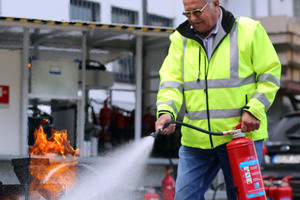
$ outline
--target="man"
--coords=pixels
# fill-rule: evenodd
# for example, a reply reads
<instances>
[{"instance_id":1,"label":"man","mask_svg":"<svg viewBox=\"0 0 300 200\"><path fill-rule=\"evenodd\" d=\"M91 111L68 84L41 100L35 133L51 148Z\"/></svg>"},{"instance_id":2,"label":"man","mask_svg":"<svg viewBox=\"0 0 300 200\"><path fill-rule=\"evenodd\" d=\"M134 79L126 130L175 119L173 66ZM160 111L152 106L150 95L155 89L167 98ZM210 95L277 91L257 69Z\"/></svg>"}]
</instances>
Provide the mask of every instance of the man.
<instances>
[{"instance_id":1,"label":"man","mask_svg":"<svg viewBox=\"0 0 300 200\"><path fill-rule=\"evenodd\" d=\"M219 6L219 0L183 0L185 10L183 14L188 18L182 23L170 37L171 42L168 54L160 70L161 83L157 97L157 113L156 130L163 128L164 124L176 119L184 101L185 114L183 122L214 132L220 132L231 129L241 122L241 130L254 140L259 162L262 156L263 140L268 137L266 112L272 104L280 84L281 65L273 46L261 24L257 21L243 17L235 18L230 12ZM182 135L176 184L175 200L185 200L204 199L204 195L220 169L223 171L228 199L236 199L236 195L233 189L233 181L227 155L226 144L232 140L232 136L213 136L182 126L181 131ZM175 129L175 123L162 130L162 134L171 134Z\"/></svg>"}]
</instances>

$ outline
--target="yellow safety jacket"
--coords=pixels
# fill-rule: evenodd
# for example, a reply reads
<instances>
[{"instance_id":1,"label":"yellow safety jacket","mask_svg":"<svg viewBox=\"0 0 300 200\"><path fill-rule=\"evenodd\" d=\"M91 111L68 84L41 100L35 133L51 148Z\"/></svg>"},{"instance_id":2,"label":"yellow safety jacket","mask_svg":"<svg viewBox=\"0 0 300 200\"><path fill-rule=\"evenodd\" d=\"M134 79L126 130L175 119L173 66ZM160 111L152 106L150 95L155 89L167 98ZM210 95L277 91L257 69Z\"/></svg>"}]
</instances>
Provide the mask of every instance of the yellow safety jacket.
<instances>
[{"instance_id":1,"label":"yellow safety jacket","mask_svg":"<svg viewBox=\"0 0 300 200\"><path fill-rule=\"evenodd\" d=\"M157 117L164 113L169 113L175 121L182 105L185 101L185 114L183 122L208 130L215 132L220 132L233 129L240 121L243 110L247 110L260 120L261 124L259 129L246 135L254 140L266 139L268 137L266 112L271 105L280 86L281 65L275 50L268 36L260 22L244 17L234 18L232 14L221 7L223 14L222 23L215 38L212 55L209 61L202 42L195 34L187 20L180 25L170 37L171 42L168 53L159 72L161 80L157 97ZM213 136L182 126L181 131L182 135L181 144L186 146L207 149L213 148L231 141L232 135L218 136Z\"/></svg>"}]
</instances>

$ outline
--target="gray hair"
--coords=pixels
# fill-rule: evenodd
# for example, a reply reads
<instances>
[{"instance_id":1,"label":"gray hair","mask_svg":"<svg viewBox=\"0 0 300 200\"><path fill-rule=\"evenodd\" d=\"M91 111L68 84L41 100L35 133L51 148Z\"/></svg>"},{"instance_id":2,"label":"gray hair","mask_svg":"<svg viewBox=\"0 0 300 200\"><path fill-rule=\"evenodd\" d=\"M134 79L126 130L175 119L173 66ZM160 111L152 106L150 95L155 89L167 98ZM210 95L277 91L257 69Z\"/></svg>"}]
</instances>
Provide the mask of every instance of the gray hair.
<instances>
[{"instance_id":1,"label":"gray hair","mask_svg":"<svg viewBox=\"0 0 300 200\"><path fill-rule=\"evenodd\" d=\"M213 8L213 2L216 0L206 0L209 4L210 10L214 9Z\"/></svg>"}]
</instances>

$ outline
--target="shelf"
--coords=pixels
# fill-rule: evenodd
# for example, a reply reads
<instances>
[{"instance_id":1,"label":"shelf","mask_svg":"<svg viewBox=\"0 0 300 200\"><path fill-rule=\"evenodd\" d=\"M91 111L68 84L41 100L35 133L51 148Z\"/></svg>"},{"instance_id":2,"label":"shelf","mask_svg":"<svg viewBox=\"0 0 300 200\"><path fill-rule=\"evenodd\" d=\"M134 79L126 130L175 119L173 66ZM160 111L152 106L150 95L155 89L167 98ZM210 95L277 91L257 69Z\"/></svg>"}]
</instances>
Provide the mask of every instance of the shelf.
<instances>
[{"instance_id":1,"label":"shelf","mask_svg":"<svg viewBox=\"0 0 300 200\"><path fill-rule=\"evenodd\" d=\"M14 155L0 155L0 161L11 161L12 159L23 158L28 157L28 156Z\"/></svg>"},{"instance_id":2,"label":"shelf","mask_svg":"<svg viewBox=\"0 0 300 200\"><path fill-rule=\"evenodd\" d=\"M30 93L29 95L28 93L28 98L31 99L49 100L55 99L56 100L82 100L82 98L78 96L62 95L54 95L38 94L34 94Z\"/></svg>"}]
</instances>

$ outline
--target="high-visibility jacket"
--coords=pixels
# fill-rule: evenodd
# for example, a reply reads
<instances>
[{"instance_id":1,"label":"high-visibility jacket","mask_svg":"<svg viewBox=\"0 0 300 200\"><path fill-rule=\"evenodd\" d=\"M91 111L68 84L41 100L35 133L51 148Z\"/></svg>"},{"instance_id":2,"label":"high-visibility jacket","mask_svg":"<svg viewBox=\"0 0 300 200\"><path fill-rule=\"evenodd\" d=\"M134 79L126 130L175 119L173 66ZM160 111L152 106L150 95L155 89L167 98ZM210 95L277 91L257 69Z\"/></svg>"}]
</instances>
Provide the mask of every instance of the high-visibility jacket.
<instances>
[{"instance_id":1,"label":"high-visibility jacket","mask_svg":"<svg viewBox=\"0 0 300 200\"><path fill-rule=\"evenodd\" d=\"M261 123L259 129L250 133L245 134L254 140L266 139L268 137L266 112L273 102L277 91L280 86L281 65L275 50L265 30L259 22L246 17L234 18L232 14L221 7L223 14L222 23L215 38L212 55L209 61L202 42L199 38L195 36L195 32L187 21L180 25L170 36L171 42L168 53L159 72L161 80L157 97L157 117L165 113L169 113L175 121L183 102L185 102L185 114L183 122L208 130L215 132L220 132L233 129L240 121L242 112L246 110L259 119ZM211 136L184 126L182 126L181 131L182 135L181 144L186 146L207 149L215 147L226 143L232 140L232 135L218 136Z\"/></svg>"}]
</instances>

